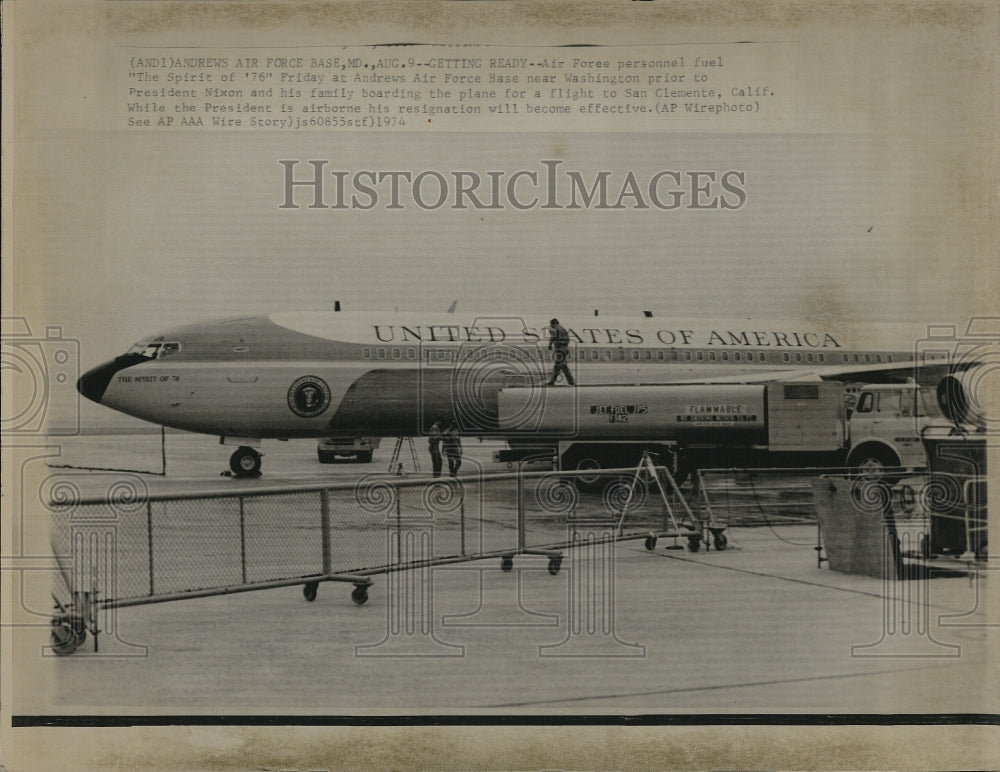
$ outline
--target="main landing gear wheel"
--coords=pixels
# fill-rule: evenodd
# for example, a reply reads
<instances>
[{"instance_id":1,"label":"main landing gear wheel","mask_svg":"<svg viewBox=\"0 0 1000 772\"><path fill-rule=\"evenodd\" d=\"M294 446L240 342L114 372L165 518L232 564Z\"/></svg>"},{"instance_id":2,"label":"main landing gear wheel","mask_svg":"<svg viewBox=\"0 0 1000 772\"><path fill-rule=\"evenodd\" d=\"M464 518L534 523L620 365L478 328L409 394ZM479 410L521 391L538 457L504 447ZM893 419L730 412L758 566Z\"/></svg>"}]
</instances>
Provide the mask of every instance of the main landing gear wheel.
<instances>
[{"instance_id":1,"label":"main landing gear wheel","mask_svg":"<svg viewBox=\"0 0 1000 772\"><path fill-rule=\"evenodd\" d=\"M317 598L318 582L309 582L303 585L303 595L306 601L312 602Z\"/></svg>"},{"instance_id":2,"label":"main landing gear wheel","mask_svg":"<svg viewBox=\"0 0 1000 772\"><path fill-rule=\"evenodd\" d=\"M713 534L713 546L717 551L721 551L725 550L728 543L728 539L723 533L719 532Z\"/></svg>"},{"instance_id":3,"label":"main landing gear wheel","mask_svg":"<svg viewBox=\"0 0 1000 772\"><path fill-rule=\"evenodd\" d=\"M513 567L513 558L509 556L505 556L501 558L501 562L500 566L502 571L507 572L512 571Z\"/></svg>"},{"instance_id":4,"label":"main landing gear wheel","mask_svg":"<svg viewBox=\"0 0 1000 772\"><path fill-rule=\"evenodd\" d=\"M351 598L354 603L358 605L362 605L368 601L368 587L364 585L356 585L352 591Z\"/></svg>"},{"instance_id":5,"label":"main landing gear wheel","mask_svg":"<svg viewBox=\"0 0 1000 772\"><path fill-rule=\"evenodd\" d=\"M557 575L560 571L562 559L560 558L551 558L548 563L548 572L552 575Z\"/></svg>"},{"instance_id":6,"label":"main landing gear wheel","mask_svg":"<svg viewBox=\"0 0 1000 772\"><path fill-rule=\"evenodd\" d=\"M699 535L696 535L688 537L688 550L693 553L699 552L701 539Z\"/></svg>"},{"instance_id":7,"label":"main landing gear wheel","mask_svg":"<svg viewBox=\"0 0 1000 772\"><path fill-rule=\"evenodd\" d=\"M651 551L655 550L657 543L657 538L653 535L646 537L644 544L647 550Z\"/></svg>"},{"instance_id":8,"label":"main landing gear wheel","mask_svg":"<svg viewBox=\"0 0 1000 772\"><path fill-rule=\"evenodd\" d=\"M232 455L230 459L230 468L235 476L243 478L260 476L261 464L261 454L251 447L241 446Z\"/></svg>"}]
</instances>

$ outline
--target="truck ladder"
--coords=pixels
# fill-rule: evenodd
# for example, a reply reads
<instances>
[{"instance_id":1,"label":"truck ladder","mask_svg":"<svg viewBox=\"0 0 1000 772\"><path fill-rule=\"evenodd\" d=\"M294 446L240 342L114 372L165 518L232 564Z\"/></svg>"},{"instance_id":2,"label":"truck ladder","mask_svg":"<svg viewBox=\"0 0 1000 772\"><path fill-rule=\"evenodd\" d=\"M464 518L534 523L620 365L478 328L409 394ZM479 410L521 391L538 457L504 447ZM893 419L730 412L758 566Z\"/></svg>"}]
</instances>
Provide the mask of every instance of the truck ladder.
<instances>
[{"instance_id":1,"label":"truck ladder","mask_svg":"<svg viewBox=\"0 0 1000 772\"><path fill-rule=\"evenodd\" d=\"M408 442L413 466L413 470L416 474L420 472L420 467L413 439L412 437L398 437L389 463L388 472L402 476L402 470L403 464L399 459L404 439Z\"/></svg>"},{"instance_id":2,"label":"truck ladder","mask_svg":"<svg viewBox=\"0 0 1000 772\"><path fill-rule=\"evenodd\" d=\"M648 473L655 482L667 512L674 534L697 539L703 539L702 527L689 506L674 478L667 467L657 467L648 451L644 451L629 486L626 500L623 506L616 533L619 537L623 535L624 523L629 507L633 499L636 487L639 483L643 473ZM684 514L679 522L664 483L664 479L679 502ZM685 519L689 523L683 530L681 524Z\"/></svg>"}]
</instances>

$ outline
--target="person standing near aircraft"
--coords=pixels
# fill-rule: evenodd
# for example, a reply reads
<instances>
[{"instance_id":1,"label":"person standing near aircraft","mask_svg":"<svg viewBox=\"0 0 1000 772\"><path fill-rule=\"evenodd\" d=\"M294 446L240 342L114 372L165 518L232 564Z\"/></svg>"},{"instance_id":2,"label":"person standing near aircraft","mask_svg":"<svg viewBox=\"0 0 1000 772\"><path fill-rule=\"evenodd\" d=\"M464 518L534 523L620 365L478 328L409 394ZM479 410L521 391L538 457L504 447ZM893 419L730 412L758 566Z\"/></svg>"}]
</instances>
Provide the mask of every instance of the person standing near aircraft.
<instances>
[{"instance_id":1,"label":"person standing near aircraft","mask_svg":"<svg viewBox=\"0 0 1000 772\"><path fill-rule=\"evenodd\" d=\"M448 461L449 475L452 477L456 477L462 462L462 446L457 427L454 421L451 421L443 434L442 445L443 452Z\"/></svg>"},{"instance_id":2,"label":"person standing near aircraft","mask_svg":"<svg viewBox=\"0 0 1000 772\"><path fill-rule=\"evenodd\" d=\"M438 418L431 426L428 433L428 448L432 462L432 473L433 477L437 478L441 476L442 468L443 464L442 459L441 445L443 437L444 421Z\"/></svg>"},{"instance_id":3,"label":"person standing near aircraft","mask_svg":"<svg viewBox=\"0 0 1000 772\"><path fill-rule=\"evenodd\" d=\"M569 335L566 329L560 325L558 319L554 318L550 320L549 331L549 350L553 350L553 357L554 365L551 377L546 385L554 387L560 372L564 374L568 385L574 386L575 382L566 363L569 343Z\"/></svg>"}]
</instances>

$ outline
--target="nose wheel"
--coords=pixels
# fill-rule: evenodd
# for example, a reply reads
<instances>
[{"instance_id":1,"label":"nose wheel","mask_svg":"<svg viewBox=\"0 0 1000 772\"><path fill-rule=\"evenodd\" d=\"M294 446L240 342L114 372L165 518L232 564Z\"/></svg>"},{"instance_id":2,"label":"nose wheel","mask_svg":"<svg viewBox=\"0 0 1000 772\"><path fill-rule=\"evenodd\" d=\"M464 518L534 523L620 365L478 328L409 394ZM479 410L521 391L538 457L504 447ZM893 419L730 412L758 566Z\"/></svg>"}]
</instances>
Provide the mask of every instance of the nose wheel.
<instances>
[{"instance_id":1,"label":"nose wheel","mask_svg":"<svg viewBox=\"0 0 1000 772\"><path fill-rule=\"evenodd\" d=\"M230 459L230 468L234 475L238 477L259 477L261 473L261 454L251 447L241 446L232 455Z\"/></svg>"}]
</instances>

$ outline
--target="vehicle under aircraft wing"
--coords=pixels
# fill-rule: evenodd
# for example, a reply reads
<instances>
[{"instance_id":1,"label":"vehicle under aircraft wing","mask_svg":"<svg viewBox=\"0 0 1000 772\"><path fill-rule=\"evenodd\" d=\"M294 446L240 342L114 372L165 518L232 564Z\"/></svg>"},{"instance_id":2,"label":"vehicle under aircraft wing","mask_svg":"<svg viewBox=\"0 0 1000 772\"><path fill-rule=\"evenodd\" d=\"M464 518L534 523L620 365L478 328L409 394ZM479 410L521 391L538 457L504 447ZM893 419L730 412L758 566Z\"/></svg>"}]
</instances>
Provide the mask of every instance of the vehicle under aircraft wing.
<instances>
[{"instance_id":1,"label":"vehicle under aircraft wing","mask_svg":"<svg viewBox=\"0 0 1000 772\"><path fill-rule=\"evenodd\" d=\"M417 314L350 313L337 311L234 318L184 326L141 339L122 356L89 370L77 383L81 394L102 405L163 426L217 435L226 443L240 446L230 461L235 474L258 474L261 456L254 448L266 438L419 436L438 418L454 418L462 434L528 440L532 431L501 426L498 402L503 389L522 388L535 392L535 401L545 401L545 384L553 375L551 327L524 316L478 315L463 323L454 313L433 319ZM837 328L806 322L697 321L646 317L565 319L569 341L564 359L577 384L615 389L635 386L759 384L777 380L832 380L855 384L916 381L931 386L956 367L944 351L921 352L917 346L925 329L874 325Z\"/></svg>"}]
</instances>

